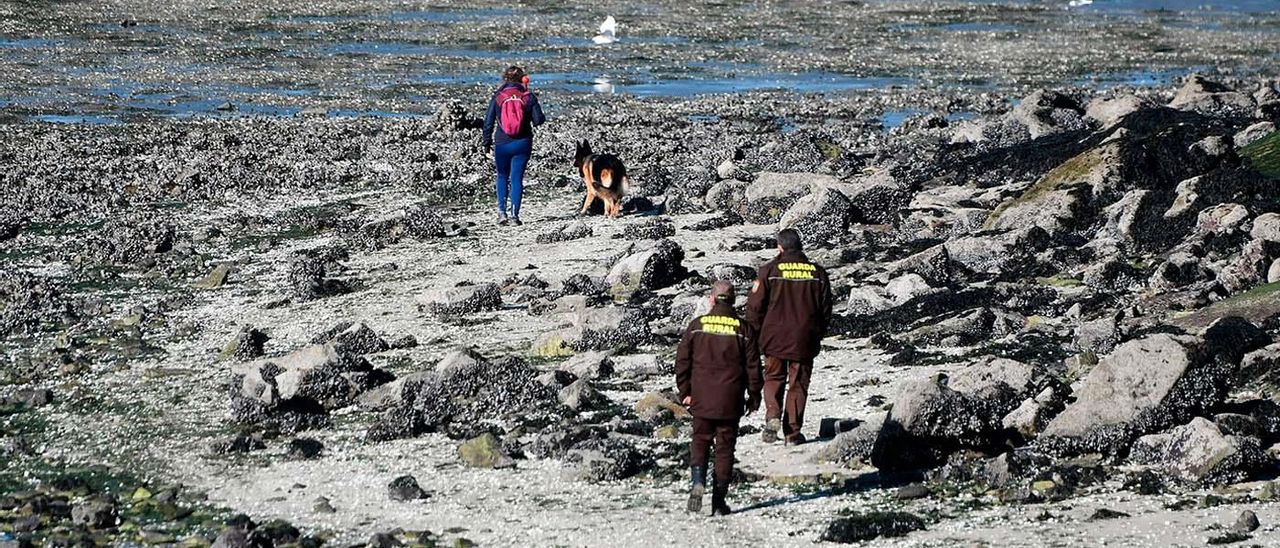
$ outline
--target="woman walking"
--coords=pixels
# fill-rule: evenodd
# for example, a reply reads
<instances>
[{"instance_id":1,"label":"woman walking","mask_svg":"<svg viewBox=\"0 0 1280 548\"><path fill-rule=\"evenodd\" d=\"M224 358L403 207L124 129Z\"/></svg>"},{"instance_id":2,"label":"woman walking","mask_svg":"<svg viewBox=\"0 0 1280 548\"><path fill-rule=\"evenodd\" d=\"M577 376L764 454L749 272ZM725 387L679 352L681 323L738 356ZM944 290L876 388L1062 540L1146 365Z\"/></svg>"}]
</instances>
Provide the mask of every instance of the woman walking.
<instances>
[{"instance_id":1,"label":"woman walking","mask_svg":"<svg viewBox=\"0 0 1280 548\"><path fill-rule=\"evenodd\" d=\"M521 67L511 66L503 72L503 82L491 98L484 120L483 139L486 153L492 150L497 174L496 189L498 211L497 224L502 225L521 225L520 210L523 187L523 176L532 151L533 127L545 123L545 117L535 94L528 89L528 77ZM508 195L511 203L510 216L507 209Z\"/></svg>"}]
</instances>

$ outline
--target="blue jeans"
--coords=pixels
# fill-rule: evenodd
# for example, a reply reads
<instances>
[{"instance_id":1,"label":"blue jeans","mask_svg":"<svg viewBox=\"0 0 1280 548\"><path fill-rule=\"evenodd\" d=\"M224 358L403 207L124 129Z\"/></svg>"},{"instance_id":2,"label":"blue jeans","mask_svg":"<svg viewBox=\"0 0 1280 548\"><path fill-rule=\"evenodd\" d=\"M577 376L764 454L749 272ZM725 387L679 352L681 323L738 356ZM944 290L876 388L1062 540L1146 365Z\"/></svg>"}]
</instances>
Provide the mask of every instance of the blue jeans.
<instances>
[{"instance_id":1,"label":"blue jeans","mask_svg":"<svg viewBox=\"0 0 1280 548\"><path fill-rule=\"evenodd\" d=\"M512 141L495 147L494 156L497 174L496 191L499 215L503 217L507 216L507 201L509 192L511 201L511 216L518 218L520 213L524 173L532 151L532 138L526 138Z\"/></svg>"}]
</instances>

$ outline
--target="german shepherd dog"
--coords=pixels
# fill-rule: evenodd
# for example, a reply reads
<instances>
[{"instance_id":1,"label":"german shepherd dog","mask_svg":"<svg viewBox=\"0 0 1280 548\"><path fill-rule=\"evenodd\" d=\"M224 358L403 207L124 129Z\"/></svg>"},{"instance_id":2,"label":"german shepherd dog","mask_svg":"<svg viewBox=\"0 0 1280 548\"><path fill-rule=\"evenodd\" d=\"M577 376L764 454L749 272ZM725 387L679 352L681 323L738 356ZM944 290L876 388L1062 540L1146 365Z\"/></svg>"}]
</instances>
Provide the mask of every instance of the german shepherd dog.
<instances>
[{"instance_id":1,"label":"german shepherd dog","mask_svg":"<svg viewBox=\"0 0 1280 548\"><path fill-rule=\"evenodd\" d=\"M604 215L615 219L620 213L622 199L629 185L625 167L619 158L610 154L594 154L587 140L577 143L574 165L584 179L586 190L586 197L579 215L586 215L595 198L600 197L604 204Z\"/></svg>"}]
</instances>

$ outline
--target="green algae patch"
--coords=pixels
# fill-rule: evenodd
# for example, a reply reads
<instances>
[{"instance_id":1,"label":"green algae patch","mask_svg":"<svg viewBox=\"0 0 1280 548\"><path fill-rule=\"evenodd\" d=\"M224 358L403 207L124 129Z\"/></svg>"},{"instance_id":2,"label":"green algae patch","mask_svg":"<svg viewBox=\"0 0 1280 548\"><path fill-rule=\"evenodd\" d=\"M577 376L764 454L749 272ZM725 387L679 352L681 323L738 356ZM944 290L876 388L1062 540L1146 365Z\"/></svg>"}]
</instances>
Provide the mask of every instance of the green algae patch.
<instances>
[{"instance_id":1,"label":"green algae patch","mask_svg":"<svg viewBox=\"0 0 1280 548\"><path fill-rule=\"evenodd\" d=\"M1204 309L1170 320L1173 324L1185 328L1202 328L1221 318L1229 316L1239 316L1256 324L1280 310L1280 281L1259 286L1210 305Z\"/></svg>"},{"instance_id":2,"label":"green algae patch","mask_svg":"<svg viewBox=\"0 0 1280 548\"><path fill-rule=\"evenodd\" d=\"M1280 131L1276 131L1250 144L1240 150L1240 155L1248 159L1250 164L1253 169L1272 179L1280 179Z\"/></svg>"},{"instance_id":3,"label":"green algae patch","mask_svg":"<svg viewBox=\"0 0 1280 548\"><path fill-rule=\"evenodd\" d=\"M573 350L565 342L561 336L555 333L550 333L538 339L535 343L530 353L532 356L540 358L552 358L565 357L574 355Z\"/></svg>"},{"instance_id":4,"label":"green algae patch","mask_svg":"<svg viewBox=\"0 0 1280 548\"><path fill-rule=\"evenodd\" d=\"M1060 274L1055 276L1045 277L1040 277L1036 278L1037 282L1043 285L1060 288L1068 288L1079 287L1084 284L1081 280L1065 275Z\"/></svg>"}]
</instances>

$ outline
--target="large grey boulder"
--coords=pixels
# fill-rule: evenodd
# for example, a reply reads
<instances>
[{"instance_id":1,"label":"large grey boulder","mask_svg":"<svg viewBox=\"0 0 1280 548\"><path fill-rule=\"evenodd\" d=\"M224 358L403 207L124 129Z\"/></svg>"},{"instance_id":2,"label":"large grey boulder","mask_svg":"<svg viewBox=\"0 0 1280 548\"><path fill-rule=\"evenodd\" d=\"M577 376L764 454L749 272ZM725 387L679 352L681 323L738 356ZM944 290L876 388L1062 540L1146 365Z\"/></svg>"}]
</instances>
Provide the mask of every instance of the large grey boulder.
<instances>
[{"instance_id":1,"label":"large grey boulder","mask_svg":"<svg viewBox=\"0 0 1280 548\"><path fill-rule=\"evenodd\" d=\"M439 316L457 316L484 311L497 310L503 304L500 289L496 283L483 283L463 285L447 288L430 290L418 296L417 301L419 308L426 312Z\"/></svg>"},{"instance_id":2,"label":"large grey boulder","mask_svg":"<svg viewBox=\"0 0 1280 548\"><path fill-rule=\"evenodd\" d=\"M1225 267L1218 273L1217 280L1225 290L1233 293L1249 289L1266 281L1269 268L1274 258L1280 257L1280 243L1270 241L1262 239L1253 239L1244 245L1237 256L1227 263Z\"/></svg>"},{"instance_id":3,"label":"large grey boulder","mask_svg":"<svg viewBox=\"0 0 1280 548\"><path fill-rule=\"evenodd\" d=\"M288 402L313 404L331 410L350 405L359 394L390 379L390 374L383 372L376 372L368 362L357 356L340 353L333 344L311 345L281 357L264 359L233 367L234 397L250 400L269 408L280 406Z\"/></svg>"},{"instance_id":4,"label":"large grey boulder","mask_svg":"<svg viewBox=\"0 0 1280 548\"><path fill-rule=\"evenodd\" d=\"M565 406L576 411L585 411L597 409L609 403L609 399L598 391L585 379L579 379L561 389L558 393L558 399Z\"/></svg>"},{"instance_id":5,"label":"large grey boulder","mask_svg":"<svg viewBox=\"0 0 1280 548\"><path fill-rule=\"evenodd\" d=\"M1145 107L1145 101L1133 95L1122 95L1112 98L1097 98L1090 101L1085 109L1085 119L1099 124L1105 128L1113 125L1128 115Z\"/></svg>"},{"instance_id":6,"label":"large grey boulder","mask_svg":"<svg viewBox=\"0 0 1280 548\"><path fill-rule=\"evenodd\" d=\"M892 279L883 287L870 285L851 288L846 311L849 315L868 316L903 305L919 297L940 292L945 290L931 287L922 276L912 273L906 273Z\"/></svg>"},{"instance_id":7,"label":"large grey boulder","mask_svg":"<svg viewBox=\"0 0 1280 548\"><path fill-rule=\"evenodd\" d=\"M536 339L531 350L532 355L542 357L552 357L567 356L582 352L602 350L611 350L615 348L640 345L648 341L651 336L647 322L641 310L627 307L613 307L601 309L586 309L570 315L571 326L546 333Z\"/></svg>"},{"instance_id":8,"label":"large grey boulder","mask_svg":"<svg viewBox=\"0 0 1280 548\"><path fill-rule=\"evenodd\" d=\"M613 265L605 279L610 294L615 300L626 301L644 292L665 288L684 280L689 273L683 265L684 251L677 243L668 239L661 239L647 249L626 256Z\"/></svg>"},{"instance_id":9,"label":"large grey boulder","mask_svg":"<svg viewBox=\"0 0 1280 548\"><path fill-rule=\"evenodd\" d=\"M905 185L897 181L888 172L880 171L853 183L841 185L838 187L849 199L852 205L851 222L862 224L885 225L898 225L902 211L910 206L913 194Z\"/></svg>"},{"instance_id":10,"label":"large grey boulder","mask_svg":"<svg viewBox=\"0 0 1280 548\"><path fill-rule=\"evenodd\" d=\"M745 208L741 213L747 221L758 224L768 224L777 223L786 211L802 198L822 186L829 186L839 182L834 177L809 173L788 173L760 172L755 180L747 185L744 192Z\"/></svg>"},{"instance_id":11,"label":"large grey boulder","mask_svg":"<svg viewBox=\"0 0 1280 548\"><path fill-rule=\"evenodd\" d=\"M852 429L838 434L828 443L819 449L814 458L815 462L837 464L854 469L866 467L871 465L871 458L885 420L885 415L880 415L860 423Z\"/></svg>"},{"instance_id":12,"label":"large grey boulder","mask_svg":"<svg viewBox=\"0 0 1280 548\"><path fill-rule=\"evenodd\" d=\"M1136 464L1157 466L1166 473L1183 481L1206 484L1236 483L1247 479L1268 461L1257 438L1227 434L1211 421L1197 416L1186 424L1174 428L1166 433L1143 436L1134 442L1129 459Z\"/></svg>"},{"instance_id":13,"label":"large grey boulder","mask_svg":"<svg viewBox=\"0 0 1280 548\"><path fill-rule=\"evenodd\" d=\"M927 468L941 463L952 452L962 448L990 448L998 445L1002 434L1001 418L1017 405L1017 392L1005 382L984 383L974 379L969 387L974 392L960 392L949 387L941 375L909 381L902 387L884 423L872 455L873 464L883 470L897 470Z\"/></svg>"},{"instance_id":14,"label":"large grey boulder","mask_svg":"<svg viewBox=\"0 0 1280 548\"><path fill-rule=\"evenodd\" d=\"M589 439L575 445L567 451L563 458L563 476L567 479L589 482L600 482L621 480L639 474L650 462L650 458L630 444L617 438L610 437L601 439Z\"/></svg>"},{"instance_id":15,"label":"large grey boulder","mask_svg":"<svg viewBox=\"0 0 1280 548\"><path fill-rule=\"evenodd\" d=\"M558 366L557 370L572 374L576 378L592 380L606 378L614 373L614 364L611 358L612 353L605 351L591 351L577 354L567 360Z\"/></svg>"},{"instance_id":16,"label":"large grey boulder","mask_svg":"<svg viewBox=\"0 0 1280 548\"><path fill-rule=\"evenodd\" d=\"M1117 313L1105 315L1097 319L1081 323L1074 331L1074 345L1078 350L1092 352L1097 355L1109 354L1120 342L1122 334L1120 327L1121 316Z\"/></svg>"},{"instance_id":17,"label":"large grey boulder","mask_svg":"<svg viewBox=\"0 0 1280 548\"><path fill-rule=\"evenodd\" d=\"M527 422L541 423L559 416L563 408L557 399L557 390L538 381L539 372L522 359L512 357L490 360L471 349L457 349L447 356L427 375L419 376L402 386L400 401L385 412L366 434L367 440L376 441L411 437L456 425L465 429L477 427L481 422L494 422L514 428Z\"/></svg>"},{"instance_id":18,"label":"large grey boulder","mask_svg":"<svg viewBox=\"0 0 1280 548\"><path fill-rule=\"evenodd\" d=\"M1255 390L1269 397L1280 396L1280 343L1276 343L1251 351L1243 357L1233 385L1240 388Z\"/></svg>"},{"instance_id":19,"label":"large grey boulder","mask_svg":"<svg viewBox=\"0 0 1280 548\"><path fill-rule=\"evenodd\" d=\"M390 348L390 344L363 321L353 322L346 321L338 324L313 338L311 342L317 344L332 343L336 351L343 354L363 355L384 352Z\"/></svg>"},{"instance_id":20,"label":"large grey boulder","mask_svg":"<svg viewBox=\"0 0 1280 548\"><path fill-rule=\"evenodd\" d=\"M783 214L777 226L778 230L792 228L798 231L807 246L816 246L833 241L847 232L852 213L852 202L840 191L829 188L820 189L801 198Z\"/></svg>"},{"instance_id":21,"label":"large grey boulder","mask_svg":"<svg viewBox=\"0 0 1280 548\"><path fill-rule=\"evenodd\" d=\"M747 183L735 180L726 180L715 183L707 192L703 200L706 206L715 210L730 212L736 215L741 215L746 209L746 195Z\"/></svg>"},{"instance_id":22,"label":"large grey boulder","mask_svg":"<svg viewBox=\"0 0 1280 548\"><path fill-rule=\"evenodd\" d=\"M930 286L944 286L950 283L952 277L951 260L946 247L941 243L890 264L885 268L888 274L896 277L906 273L915 274L924 279Z\"/></svg>"},{"instance_id":23,"label":"large grey boulder","mask_svg":"<svg viewBox=\"0 0 1280 548\"><path fill-rule=\"evenodd\" d=\"M1034 263L1034 254L1048 246L1049 234L1040 228L1034 226L1027 228L995 233L990 232L961 237L949 241L944 244L951 262L973 273L1001 277L1016 277L1022 269Z\"/></svg>"},{"instance_id":24,"label":"large grey boulder","mask_svg":"<svg viewBox=\"0 0 1280 548\"><path fill-rule=\"evenodd\" d=\"M1085 125L1083 117L1084 110L1073 98L1059 92L1043 90L1036 90L1018 103L1010 113L1009 116L1026 127L1032 139L1064 132L1083 129Z\"/></svg>"},{"instance_id":25,"label":"large grey boulder","mask_svg":"<svg viewBox=\"0 0 1280 548\"><path fill-rule=\"evenodd\" d=\"M1270 242L1280 243L1280 213L1269 212L1258 216L1254 219L1250 230L1250 234L1253 238Z\"/></svg>"},{"instance_id":26,"label":"large grey boulder","mask_svg":"<svg viewBox=\"0 0 1280 548\"><path fill-rule=\"evenodd\" d=\"M999 385L1004 384L1013 390L1011 397L1021 399L1035 393L1045 383L1046 373L1039 368L1023 362L1007 358L993 357L968 366L951 375L948 381L948 387L959 392L971 394L992 393L1004 393L1004 390L993 390Z\"/></svg>"},{"instance_id":27,"label":"large grey boulder","mask_svg":"<svg viewBox=\"0 0 1280 548\"><path fill-rule=\"evenodd\" d=\"M1156 432L1190 418L1194 413L1220 402L1225 394L1232 365L1220 363L1204 349L1204 344L1194 337L1157 334L1123 343L1097 364L1074 393L1075 401L1049 423L1038 442L1053 450L1069 453L1086 452L1123 453L1131 441L1139 436Z\"/></svg>"},{"instance_id":28,"label":"large grey boulder","mask_svg":"<svg viewBox=\"0 0 1280 548\"><path fill-rule=\"evenodd\" d=\"M1250 125L1233 136L1233 143L1237 149L1245 147L1262 138L1276 131L1276 127L1274 123L1269 121L1264 121Z\"/></svg>"},{"instance_id":29,"label":"large grey boulder","mask_svg":"<svg viewBox=\"0 0 1280 548\"><path fill-rule=\"evenodd\" d=\"M1184 84L1177 91L1169 106L1179 110L1192 111L1214 116L1245 116L1251 114L1256 105L1253 99L1248 95L1231 89L1221 84L1207 79L1203 75L1195 74L1188 77Z\"/></svg>"}]
</instances>

